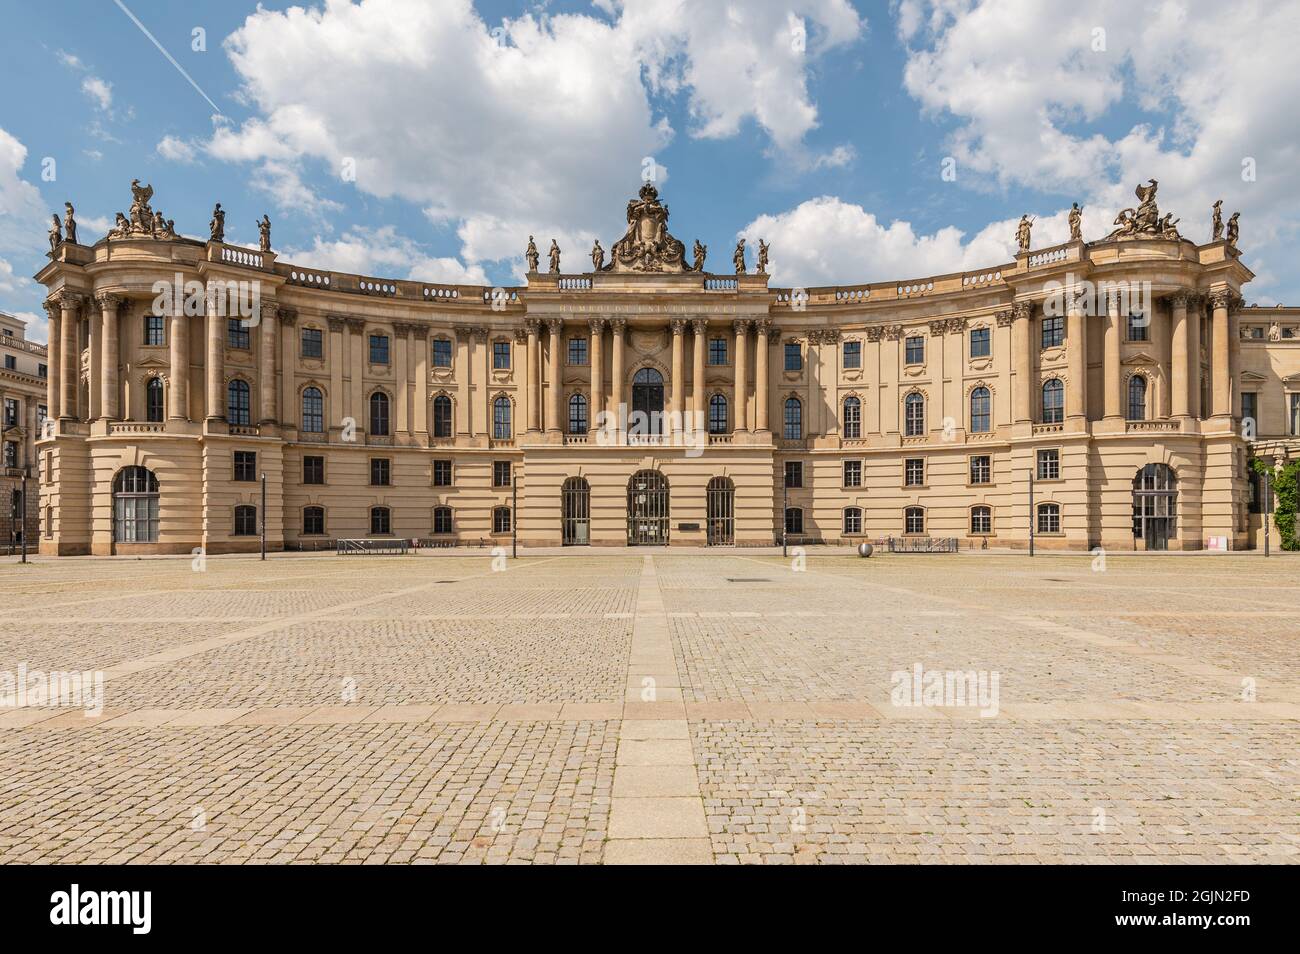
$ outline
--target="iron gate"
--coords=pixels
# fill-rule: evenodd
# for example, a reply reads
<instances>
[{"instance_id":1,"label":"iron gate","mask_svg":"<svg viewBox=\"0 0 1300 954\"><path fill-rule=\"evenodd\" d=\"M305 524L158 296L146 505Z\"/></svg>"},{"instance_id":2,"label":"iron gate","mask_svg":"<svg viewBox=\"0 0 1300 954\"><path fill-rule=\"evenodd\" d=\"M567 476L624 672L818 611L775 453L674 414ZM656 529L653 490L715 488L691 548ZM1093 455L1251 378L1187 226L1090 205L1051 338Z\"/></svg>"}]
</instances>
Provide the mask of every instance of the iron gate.
<instances>
[{"instance_id":1,"label":"iron gate","mask_svg":"<svg viewBox=\"0 0 1300 954\"><path fill-rule=\"evenodd\" d=\"M627 545L667 545L669 536L669 489L667 480L662 473L652 470L645 470L634 474L628 485L627 516L628 520Z\"/></svg>"},{"instance_id":2,"label":"iron gate","mask_svg":"<svg viewBox=\"0 0 1300 954\"><path fill-rule=\"evenodd\" d=\"M564 482L562 489L562 542L564 546L586 545L590 544L590 490L588 482L583 477L571 477Z\"/></svg>"},{"instance_id":3,"label":"iron gate","mask_svg":"<svg viewBox=\"0 0 1300 954\"><path fill-rule=\"evenodd\" d=\"M734 484L728 477L716 477L711 479L707 487L707 546L727 546L734 545Z\"/></svg>"}]
</instances>

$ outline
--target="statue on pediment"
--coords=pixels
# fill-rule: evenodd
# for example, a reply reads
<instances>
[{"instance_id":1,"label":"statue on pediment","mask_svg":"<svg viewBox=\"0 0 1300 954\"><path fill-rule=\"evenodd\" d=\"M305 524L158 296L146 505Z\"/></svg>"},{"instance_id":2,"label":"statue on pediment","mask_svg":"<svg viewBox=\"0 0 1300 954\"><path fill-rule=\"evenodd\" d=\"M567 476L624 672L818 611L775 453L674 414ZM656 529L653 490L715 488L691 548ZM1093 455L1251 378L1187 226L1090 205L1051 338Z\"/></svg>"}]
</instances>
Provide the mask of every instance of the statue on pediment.
<instances>
[{"instance_id":1,"label":"statue on pediment","mask_svg":"<svg viewBox=\"0 0 1300 954\"><path fill-rule=\"evenodd\" d=\"M1082 239L1081 230L1081 209L1077 202L1074 202L1068 215L1068 219L1071 241L1079 241Z\"/></svg>"},{"instance_id":2,"label":"statue on pediment","mask_svg":"<svg viewBox=\"0 0 1300 954\"><path fill-rule=\"evenodd\" d=\"M1106 240L1140 238L1182 240L1176 226L1179 220L1168 214L1161 216L1156 201L1158 181L1150 178L1145 186L1140 184L1135 188L1135 195L1139 201L1137 208L1128 208L1121 210L1113 222L1117 227Z\"/></svg>"},{"instance_id":3,"label":"statue on pediment","mask_svg":"<svg viewBox=\"0 0 1300 954\"><path fill-rule=\"evenodd\" d=\"M707 246L701 244L697 238L694 242L693 255L694 260L691 269L694 272L702 272L707 254Z\"/></svg>"},{"instance_id":4,"label":"statue on pediment","mask_svg":"<svg viewBox=\"0 0 1300 954\"><path fill-rule=\"evenodd\" d=\"M210 223L210 241L221 243L224 242L224 225L225 213L219 202L215 204Z\"/></svg>"},{"instance_id":5,"label":"statue on pediment","mask_svg":"<svg viewBox=\"0 0 1300 954\"><path fill-rule=\"evenodd\" d=\"M121 211L116 213L115 225L108 231L108 238L121 238L129 236L131 232L131 223Z\"/></svg>"},{"instance_id":6,"label":"statue on pediment","mask_svg":"<svg viewBox=\"0 0 1300 954\"><path fill-rule=\"evenodd\" d=\"M605 252L598 239L595 242L591 253L593 266L593 271L600 271L604 263Z\"/></svg>"},{"instance_id":7,"label":"statue on pediment","mask_svg":"<svg viewBox=\"0 0 1300 954\"><path fill-rule=\"evenodd\" d=\"M1177 223L1181 220L1174 218L1173 213L1167 213L1160 221L1158 230L1160 237L1166 239L1179 240L1181 237L1176 227Z\"/></svg>"},{"instance_id":8,"label":"statue on pediment","mask_svg":"<svg viewBox=\"0 0 1300 954\"><path fill-rule=\"evenodd\" d=\"M48 233L50 248L51 253L56 252L63 240L61 228L61 222L56 212L52 216L52 223Z\"/></svg>"},{"instance_id":9,"label":"statue on pediment","mask_svg":"<svg viewBox=\"0 0 1300 954\"><path fill-rule=\"evenodd\" d=\"M141 185L138 179L133 179L131 184L132 200L128 215L117 213L114 226L107 233L107 238L149 237L159 239L177 239L173 220L165 219L161 212L151 208L150 201L154 193L151 185Z\"/></svg>"},{"instance_id":10,"label":"statue on pediment","mask_svg":"<svg viewBox=\"0 0 1300 954\"><path fill-rule=\"evenodd\" d=\"M767 272L769 245L760 237L756 268L756 274L766 274Z\"/></svg>"},{"instance_id":11,"label":"statue on pediment","mask_svg":"<svg viewBox=\"0 0 1300 954\"><path fill-rule=\"evenodd\" d=\"M1213 204L1212 211L1212 242L1216 242L1223 239L1224 226L1221 209L1224 200L1220 199Z\"/></svg>"},{"instance_id":12,"label":"statue on pediment","mask_svg":"<svg viewBox=\"0 0 1300 954\"><path fill-rule=\"evenodd\" d=\"M1020 252L1028 252L1031 246L1031 233L1033 221L1024 213L1017 227L1016 237L1018 248Z\"/></svg>"},{"instance_id":13,"label":"statue on pediment","mask_svg":"<svg viewBox=\"0 0 1300 954\"><path fill-rule=\"evenodd\" d=\"M271 241L271 223L268 215L264 213L261 221L257 223L259 234L259 249L263 252L269 252L272 250Z\"/></svg>"},{"instance_id":14,"label":"statue on pediment","mask_svg":"<svg viewBox=\"0 0 1300 954\"><path fill-rule=\"evenodd\" d=\"M548 253L549 263L549 272L552 274L560 274L560 263L561 251L556 240L553 239Z\"/></svg>"},{"instance_id":15,"label":"statue on pediment","mask_svg":"<svg viewBox=\"0 0 1300 954\"><path fill-rule=\"evenodd\" d=\"M669 208L659 201L657 188L647 181L640 189L638 197L629 201L626 212L627 228L624 234L610 249L610 263L603 269L618 272L683 272L687 270L684 244L669 233L667 227Z\"/></svg>"},{"instance_id":16,"label":"statue on pediment","mask_svg":"<svg viewBox=\"0 0 1300 954\"><path fill-rule=\"evenodd\" d=\"M526 257L529 274L533 274L537 272L540 258L539 252L534 239L534 236L530 235L526 251Z\"/></svg>"},{"instance_id":17,"label":"statue on pediment","mask_svg":"<svg viewBox=\"0 0 1300 954\"><path fill-rule=\"evenodd\" d=\"M1238 223L1240 212L1234 212L1227 223L1227 243L1231 248L1236 248L1239 236L1239 225Z\"/></svg>"},{"instance_id":18,"label":"statue on pediment","mask_svg":"<svg viewBox=\"0 0 1300 954\"><path fill-rule=\"evenodd\" d=\"M745 274L746 270L745 257L745 239L742 237L738 242L733 253L733 263L736 275Z\"/></svg>"},{"instance_id":19,"label":"statue on pediment","mask_svg":"<svg viewBox=\"0 0 1300 954\"><path fill-rule=\"evenodd\" d=\"M65 206L64 229L67 241L71 244L77 244L77 226L74 215L75 211L71 202L65 202Z\"/></svg>"}]
</instances>

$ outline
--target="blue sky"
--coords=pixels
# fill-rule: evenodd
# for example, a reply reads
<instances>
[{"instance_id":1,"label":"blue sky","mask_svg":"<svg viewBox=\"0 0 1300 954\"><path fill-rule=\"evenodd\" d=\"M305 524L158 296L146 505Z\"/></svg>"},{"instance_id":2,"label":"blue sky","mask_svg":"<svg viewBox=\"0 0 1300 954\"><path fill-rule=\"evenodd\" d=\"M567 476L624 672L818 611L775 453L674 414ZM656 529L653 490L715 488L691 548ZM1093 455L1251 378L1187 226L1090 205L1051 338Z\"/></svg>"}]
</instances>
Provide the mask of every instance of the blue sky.
<instances>
[{"instance_id":1,"label":"blue sky","mask_svg":"<svg viewBox=\"0 0 1300 954\"><path fill-rule=\"evenodd\" d=\"M651 159L678 238L708 244L710 266L726 272L737 234L771 241L774 284L813 285L913 278L1007 261L1018 215L1036 214L1035 246L1062 241L1070 201L1085 203L1085 238L1102 236L1138 181L1161 179L1160 206L1181 216L1184 235L1205 242L1212 199L1242 213L1242 247L1257 276L1248 300L1300 302L1295 263L1300 238L1299 73L1269 65L1288 62L1300 27L1300 2L1084 2L1062 5L1016 0L869 3L844 0L545 3L391 0L306 5L124 1L219 108L215 111L113 1L74 0L55 4L7 4L0 39L0 309L29 317L32 337L43 339L42 291L29 277L43 265L49 214L74 201L84 241L97 239L129 201L132 177L154 185L154 203L186 234L203 237L214 200L226 207L228 241L253 244L256 219L268 212L282 259L384 277L518 283L527 234L561 239L566 270L584 267L593 236L607 248L623 229L622 209Z\"/></svg>"}]
</instances>

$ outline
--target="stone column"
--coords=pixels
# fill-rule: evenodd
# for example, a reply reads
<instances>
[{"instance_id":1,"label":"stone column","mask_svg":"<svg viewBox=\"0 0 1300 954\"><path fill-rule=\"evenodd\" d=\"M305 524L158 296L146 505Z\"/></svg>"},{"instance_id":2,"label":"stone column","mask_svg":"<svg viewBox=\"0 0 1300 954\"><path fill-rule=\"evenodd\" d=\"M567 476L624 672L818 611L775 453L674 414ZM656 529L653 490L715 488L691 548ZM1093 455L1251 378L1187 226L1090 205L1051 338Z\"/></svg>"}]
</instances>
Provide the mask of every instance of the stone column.
<instances>
[{"instance_id":1,"label":"stone column","mask_svg":"<svg viewBox=\"0 0 1300 954\"><path fill-rule=\"evenodd\" d=\"M206 420L211 422L224 421L226 417L225 401L223 400L225 343L227 319L214 301L209 299L207 303L206 322Z\"/></svg>"},{"instance_id":2,"label":"stone column","mask_svg":"<svg viewBox=\"0 0 1300 954\"><path fill-rule=\"evenodd\" d=\"M606 319L599 317L589 318L590 334L589 356L591 371L591 387L589 405L589 431L599 430L599 415L605 408L604 399L603 332Z\"/></svg>"},{"instance_id":3,"label":"stone column","mask_svg":"<svg viewBox=\"0 0 1300 954\"><path fill-rule=\"evenodd\" d=\"M1103 396L1104 416L1111 419L1122 418L1123 414L1121 398L1121 355L1122 322L1119 295L1107 295L1107 314L1104 338L1104 392Z\"/></svg>"},{"instance_id":4,"label":"stone column","mask_svg":"<svg viewBox=\"0 0 1300 954\"><path fill-rule=\"evenodd\" d=\"M124 299L119 295L102 294L96 297L101 310L102 335L99 360L101 376L99 402L99 412L101 417L110 421L119 419L119 381L120 343L118 322L119 310Z\"/></svg>"},{"instance_id":5,"label":"stone column","mask_svg":"<svg viewBox=\"0 0 1300 954\"><path fill-rule=\"evenodd\" d=\"M473 332L472 326L456 325L452 327L456 335L457 347L455 374L457 383L457 397L456 432L458 437L469 437L472 432L470 408L470 360L469 347Z\"/></svg>"},{"instance_id":6,"label":"stone column","mask_svg":"<svg viewBox=\"0 0 1300 954\"><path fill-rule=\"evenodd\" d=\"M621 409L625 402L625 342L626 320L622 318L611 318L609 321L612 333L611 392L612 413L616 416L616 427L620 443L624 433L624 422L621 415Z\"/></svg>"},{"instance_id":7,"label":"stone column","mask_svg":"<svg viewBox=\"0 0 1300 954\"><path fill-rule=\"evenodd\" d=\"M168 382L169 388L169 399L168 420L188 420L189 349L188 334L188 319L182 310L178 313L171 316Z\"/></svg>"},{"instance_id":8,"label":"stone column","mask_svg":"<svg viewBox=\"0 0 1300 954\"><path fill-rule=\"evenodd\" d=\"M1189 313L1188 318L1188 347L1189 369L1188 389L1189 397L1189 415L1199 420L1204 414L1201 397L1202 382L1201 335L1201 327L1205 297L1197 294L1188 296Z\"/></svg>"},{"instance_id":9,"label":"stone column","mask_svg":"<svg viewBox=\"0 0 1300 954\"><path fill-rule=\"evenodd\" d=\"M491 388L492 344L490 337L490 330L486 327L477 327L474 332L475 339L481 347L483 352L480 390L479 399L479 407L482 423L484 437L490 440L493 432L493 428Z\"/></svg>"},{"instance_id":10,"label":"stone column","mask_svg":"<svg viewBox=\"0 0 1300 954\"><path fill-rule=\"evenodd\" d=\"M734 375L734 431L747 431L747 385L746 381L747 361L747 339L749 327L751 323L749 319L736 319L733 323L735 336Z\"/></svg>"},{"instance_id":11,"label":"stone column","mask_svg":"<svg viewBox=\"0 0 1300 954\"><path fill-rule=\"evenodd\" d=\"M327 402L328 412L331 420L325 425L331 428L342 427L344 418L347 414L344 392L343 373L348 360L346 341L346 322L342 317L335 315L326 315L329 332L329 345L326 353L329 365L330 387Z\"/></svg>"},{"instance_id":12,"label":"stone column","mask_svg":"<svg viewBox=\"0 0 1300 954\"><path fill-rule=\"evenodd\" d=\"M755 430L764 433L769 432L768 407L769 397L768 393L769 379L768 362L769 336L772 330L770 318L756 321L755 382Z\"/></svg>"},{"instance_id":13,"label":"stone column","mask_svg":"<svg viewBox=\"0 0 1300 954\"><path fill-rule=\"evenodd\" d=\"M61 382L59 370L61 362L59 351L61 339L61 310L54 298L43 302L43 307L47 314L48 324L47 367L47 420L57 420L60 416Z\"/></svg>"},{"instance_id":14,"label":"stone column","mask_svg":"<svg viewBox=\"0 0 1300 954\"><path fill-rule=\"evenodd\" d=\"M1212 416L1226 416L1232 413L1230 369L1229 310L1232 295L1228 290L1211 293L1209 301L1212 311L1211 326L1212 353L1211 358Z\"/></svg>"},{"instance_id":15,"label":"stone column","mask_svg":"<svg viewBox=\"0 0 1300 954\"><path fill-rule=\"evenodd\" d=\"M413 401L413 429L418 446L428 446L430 434L429 421L430 402L429 389L429 365L431 360L429 339L430 327L424 323L414 323L409 326L413 336L412 353L414 394Z\"/></svg>"},{"instance_id":16,"label":"stone column","mask_svg":"<svg viewBox=\"0 0 1300 954\"><path fill-rule=\"evenodd\" d=\"M58 302L61 312L59 332L60 385L61 389L59 414L60 420L78 420L78 400L79 368L77 343L78 319L82 296L67 291L59 293Z\"/></svg>"},{"instance_id":17,"label":"stone column","mask_svg":"<svg viewBox=\"0 0 1300 954\"><path fill-rule=\"evenodd\" d=\"M102 359L102 342L103 310L102 306L97 310L89 309L88 320L88 333L87 350L88 354L87 421L98 420L102 414L101 405L103 382Z\"/></svg>"},{"instance_id":18,"label":"stone column","mask_svg":"<svg viewBox=\"0 0 1300 954\"><path fill-rule=\"evenodd\" d=\"M557 317L547 318L547 325L549 336L548 368L549 390L547 432L552 433L560 433L563 429L561 425L561 408L563 388L562 384L560 359L562 347L563 321Z\"/></svg>"},{"instance_id":19,"label":"stone column","mask_svg":"<svg viewBox=\"0 0 1300 954\"><path fill-rule=\"evenodd\" d=\"M411 379L411 361L409 335L410 327L407 323L393 322L393 337L394 399L395 431L398 443L408 443L410 439L411 424L409 383Z\"/></svg>"},{"instance_id":20,"label":"stone column","mask_svg":"<svg viewBox=\"0 0 1300 954\"><path fill-rule=\"evenodd\" d=\"M1179 419L1189 415L1190 400L1189 383L1190 359L1188 347L1188 315L1187 311L1188 297L1186 292L1178 291L1170 299L1172 326L1170 366L1170 389L1171 415Z\"/></svg>"},{"instance_id":21,"label":"stone column","mask_svg":"<svg viewBox=\"0 0 1300 954\"><path fill-rule=\"evenodd\" d=\"M300 424L300 409L296 394L296 372L300 351L299 342L296 335L296 325L297 313L295 309L281 306L277 311L279 354L279 389L280 397L278 418L281 426L291 426L297 428Z\"/></svg>"},{"instance_id":22,"label":"stone column","mask_svg":"<svg viewBox=\"0 0 1300 954\"><path fill-rule=\"evenodd\" d=\"M693 405L692 410L695 420L704 422L704 428L707 432L706 406L707 398L705 379L705 364L707 344L707 319L696 318L692 320L693 342L693 378L692 391Z\"/></svg>"},{"instance_id":23,"label":"stone column","mask_svg":"<svg viewBox=\"0 0 1300 954\"><path fill-rule=\"evenodd\" d=\"M345 322L349 332L346 337L347 359L351 375L348 388L348 416L352 417L356 423L356 431L359 436L368 435L370 423L368 403L366 397L364 375L369 362L368 345L365 319L360 317L346 317Z\"/></svg>"},{"instance_id":24,"label":"stone column","mask_svg":"<svg viewBox=\"0 0 1300 954\"><path fill-rule=\"evenodd\" d=\"M1229 360L1228 367L1229 413L1235 417L1240 416L1240 391L1239 384L1241 335L1240 330L1240 312L1243 302L1242 298L1234 293L1229 303Z\"/></svg>"},{"instance_id":25,"label":"stone column","mask_svg":"<svg viewBox=\"0 0 1300 954\"><path fill-rule=\"evenodd\" d=\"M1010 322L1012 332L1012 357L1014 377L1014 421L1018 423L1033 421L1033 409L1032 395L1035 389L1030 347L1031 323L1029 306L1020 307L1019 303L1012 310L998 315L998 323Z\"/></svg>"},{"instance_id":26,"label":"stone column","mask_svg":"<svg viewBox=\"0 0 1300 954\"><path fill-rule=\"evenodd\" d=\"M1067 300L1067 371L1068 375L1065 412L1068 418L1087 419L1087 317L1081 294L1074 289L1066 292Z\"/></svg>"},{"instance_id":27,"label":"stone column","mask_svg":"<svg viewBox=\"0 0 1300 954\"><path fill-rule=\"evenodd\" d=\"M260 318L259 337L259 400L260 424L274 424L278 421L276 377L275 368L277 330L275 305L267 303L262 306Z\"/></svg>"},{"instance_id":28,"label":"stone column","mask_svg":"<svg viewBox=\"0 0 1300 954\"><path fill-rule=\"evenodd\" d=\"M527 428L528 432L537 432L541 430L540 416L541 412L540 343L539 335L540 320L528 317L524 322L527 336L526 383Z\"/></svg>"},{"instance_id":29,"label":"stone column","mask_svg":"<svg viewBox=\"0 0 1300 954\"><path fill-rule=\"evenodd\" d=\"M685 410L684 361L684 338L686 319L673 317L670 321L671 337L671 363L672 385L669 421L673 430L678 431L688 430L684 426L683 417Z\"/></svg>"}]
</instances>

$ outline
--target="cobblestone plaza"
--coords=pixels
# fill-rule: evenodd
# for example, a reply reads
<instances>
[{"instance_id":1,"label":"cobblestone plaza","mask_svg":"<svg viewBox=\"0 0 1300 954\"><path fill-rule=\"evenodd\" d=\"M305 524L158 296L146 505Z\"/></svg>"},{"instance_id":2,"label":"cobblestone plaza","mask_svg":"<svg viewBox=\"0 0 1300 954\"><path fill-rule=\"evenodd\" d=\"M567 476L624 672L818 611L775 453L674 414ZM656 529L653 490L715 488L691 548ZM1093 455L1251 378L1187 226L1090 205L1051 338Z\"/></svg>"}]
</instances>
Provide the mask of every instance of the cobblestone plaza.
<instances>
[{"instance_id":1,"label":"cobblestone plaza","mask_svg":"<svg viewBox=\"0 0 1300 954\"><path fill-rule=\"evenodd\" d=\"M530 553L516 560L484 555L214 557L198 572L187 558L118 562L66 558L0 566L0 671L103 673L102 712L34 704L0 708L0 862L723 863L1294 862L1300 845L1297 748L1300 690L1293 558L1111 555L1102 568L1088 555L880 555L868 561L834 550L784 560L777 552ZM896 681L916 669L994 674L996 712L969 705L897 705Z\"/></svg>"}]
</instances>

